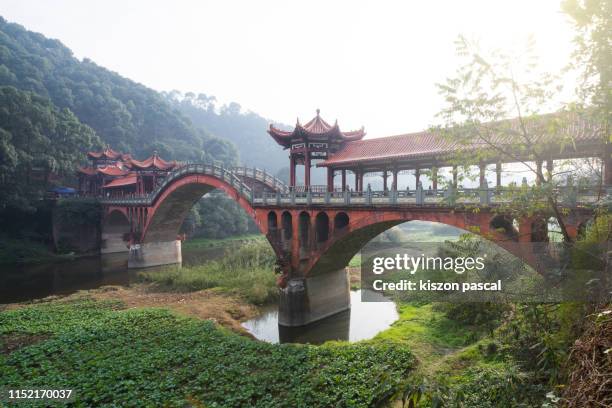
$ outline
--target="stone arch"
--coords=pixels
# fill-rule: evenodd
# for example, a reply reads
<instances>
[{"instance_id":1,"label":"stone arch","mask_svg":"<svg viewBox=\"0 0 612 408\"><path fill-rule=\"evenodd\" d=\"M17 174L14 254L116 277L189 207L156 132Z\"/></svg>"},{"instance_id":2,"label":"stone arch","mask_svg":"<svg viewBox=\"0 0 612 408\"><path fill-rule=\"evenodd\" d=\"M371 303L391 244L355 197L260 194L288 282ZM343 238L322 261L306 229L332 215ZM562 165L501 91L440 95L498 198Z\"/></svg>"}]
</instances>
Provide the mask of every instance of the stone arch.
<instances>
[{"instance_id":1,"label":"stone arch","mask_svg":"<svg viewBox=\"0 0 612 408\"><path fill-rule=\"evenodd\" d=\"M197 174L189 174L175 180L168 184L155 198L146 226L140 242L168 242L176 240L179 229L188 213L198 200L210 191L217 189L224 191L229 197L234 199L246 212L250 216L257 221L255 212L248 201L230 184L213 176ZM262 233L266 233L263 223L255 222Z\"/></svg>"},{"instance_id":2,"label":"stone arch","mask_svg":"<svg viewBox=\"0 0 612 408\"><path fill-rule=\"evenodd\" d=\"M303 272L314 275L344 268L353 256L358 253L365 244L381 233L395 226L408 221L417 220L435 222L451 226L462 230L468 233L474 233L474 222L483 223L481 230L478 234L496 244L501 248L519 257L529 264L533 264L532 260L525 256L518 246L518 233L509 218L501 217L491 223L493 227L498 226L502 229L503 234L487 234L485 225L489 222L487 214L479 214L474 218L470 213L460 214L447 214L443 215L427 212L402 212L398 211L382 217L374 215L360 216L351 213L351 223L344 234L335 234L310 260ZM505 234L508 227L510 238Z\"/></svg>"},{"instance_id":3,"label":"stone arch","mask_svg":"<svg viewBox=\"0 0 612 408\"><path fill-rule=\"evenodd\" d=\"M315 222L315 234L317 243L322 243L326 242L329 238L329 217L326 212L320 212L316 215Z\"/></svg>"}]
</instances>

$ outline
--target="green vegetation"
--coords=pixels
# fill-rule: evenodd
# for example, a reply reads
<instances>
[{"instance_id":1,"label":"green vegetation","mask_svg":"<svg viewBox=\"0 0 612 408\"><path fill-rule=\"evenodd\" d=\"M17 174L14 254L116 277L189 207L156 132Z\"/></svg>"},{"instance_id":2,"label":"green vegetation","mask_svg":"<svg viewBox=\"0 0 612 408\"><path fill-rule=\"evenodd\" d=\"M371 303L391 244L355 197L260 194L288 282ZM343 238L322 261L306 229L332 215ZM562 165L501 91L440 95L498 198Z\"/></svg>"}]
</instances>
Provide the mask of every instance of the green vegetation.
<instances>
[{"instance_id":1,"label":"green vegetation","mask_svg":"<svg viewBox=\"0 0 612 408\"><path fill-rule=\"evenodd\" d=\"M369 407L390 396L413 365L413 357L405 348L391 343L369 344L332 344L319 347L299 345L275 345L254 341L218 328L211 322L179 317L166 310L149 309L123 311L121 303L94 301L85 298L70 302L51 302L0 313L0 334L2 341L0 359L0 386L26 387L47 384L76 390L76 406L232 406L325 407L336 406Z\"/></svg>"},{"instance_id":2,"label":"green vegetation","mask_svg":"<svg viewBox=\"0 0 612 408\"><path fill-rule=\"evenodd\" d=\"M195 126L209 131L214 135L233 142L236 146L243 164L262 168L280 175L287 181L289 175L287 157L280 146L272 142L264 130L268 128L270 121L253 112L248 111L243 112L239 104L232 102L227 105L219 106L214 96L209 96L201 93L197 95L190 92L183 94L177 91L162 94L171 105L191 120ZM287 126L280 124L275 125L281 128L287 128Z\"/></svg>"},{"instance_id":3,"label":"green vegetation","mask_svg":"<svg viewBox=\"0 0 612 408\"><path fill-rule=\"evenodd\" d=\"M22 91L10 86L0 86L0 158L0 210L4 210L8 205L34 211L32 203L41 199L51 182L52 175L69 179L74 177L74 171L78 163L84 159L86 151L101 145L101 141L90 127L82 124L76 116L68 109L59 109L47 99L32 92Z\"/></svg>"},{"instance_id":4,"label":"green vegetation","mask_svg":"<svg viewBox=\"0 0 612 408\"><path fill-rule=\"evenodd\" d=\"M20 240L12 239L0 239L0 264L34 263L39 262L61 261L74 258L72 254L58 254L54 252L46 245L40 242L21 239Z\"/></svg>"},{"instance_id":5,"label":"green vegetation","mask_svg":"<svg viewBox=\"0 0 612 408\"><path fill-rule=\"evenodd\" d=\"M195 238L189 239L183 242L182 245L183 250L194 250L219 247L233 244L248 243L254 241L264 241L266 240L264 236L260 234L246 234L244 235L236 235L225 238Z\"/></svg>"},{"instance_id":6,"label":"green vegetation","mask_svg":"<svg viewBox=\"0 0 612 408\"><path fill-rule=\"evenodd\" d=\"M218 261L211 261L198 266L178 268L169 268L153 271L143 271L138 274L145 280L156 283L160 289L179 291L191 291L214 288L222 292L238 294L250 303L259 304L269 303L278 298L278 292L274 270L276 259L272 249L265 240L254 240L236 249L228 250L224 258Z\"/></svg>"},{"instance_id":7,"label":"green vegetation","mask_svg":"<svg viewBox=\"0 0 612 408\"><path fill-rule=\"evenodd\" d=\"M205 196L195 204L186 218L181 228L181 232L186 233L189 237L202 238L222 239L229 237L256 233L260 232L253 220L234 199L230 198L220 191L213 191Z\"/></svg>"}]
</instances>

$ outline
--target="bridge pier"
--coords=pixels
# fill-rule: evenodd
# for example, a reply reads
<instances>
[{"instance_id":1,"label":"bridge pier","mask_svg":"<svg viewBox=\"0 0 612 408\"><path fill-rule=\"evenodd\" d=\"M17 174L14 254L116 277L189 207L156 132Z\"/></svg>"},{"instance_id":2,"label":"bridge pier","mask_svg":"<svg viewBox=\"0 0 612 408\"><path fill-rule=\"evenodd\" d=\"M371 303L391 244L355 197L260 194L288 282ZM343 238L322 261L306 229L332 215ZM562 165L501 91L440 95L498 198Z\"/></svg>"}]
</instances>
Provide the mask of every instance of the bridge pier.
<instances>
[{"instance_id":1,"label":"bridge pier","mask_svg":"<svg viewBox=\"0 0 612 408\"><path fill-rule=\"evenodd\" d=\"M129 250L129 246L125 239L124 240L125 233L119 232L106 232L102 231L101 237L100 254L127 253Z\"/></svg>"},{"instance_id":2,"label":"bridge pier","mask_svg":"<svg viewBox=\"0 0 612 408\"><path fill-rule=\"evenodd\" d=\"M128 261L128 269L145 268L164 265L180 264L182 263L181 240L173 240L175 241L159 242L155 242L136 244L131 246Z\"/></svg>"},{"instance_id":3,"label":"bridge pier","mask_svg":"<svg viewBox=\"0 0 612 408\"><path fill-rule=\"evenodd\" d=\"M345 268L338 270L304 278L295 278L288 281L285 288L280 289L280 294L278 320L279 325L290 327L302 326L317 321L346 310L350 309L350 289L348 275Z\"/></svg>"}]
</instances>

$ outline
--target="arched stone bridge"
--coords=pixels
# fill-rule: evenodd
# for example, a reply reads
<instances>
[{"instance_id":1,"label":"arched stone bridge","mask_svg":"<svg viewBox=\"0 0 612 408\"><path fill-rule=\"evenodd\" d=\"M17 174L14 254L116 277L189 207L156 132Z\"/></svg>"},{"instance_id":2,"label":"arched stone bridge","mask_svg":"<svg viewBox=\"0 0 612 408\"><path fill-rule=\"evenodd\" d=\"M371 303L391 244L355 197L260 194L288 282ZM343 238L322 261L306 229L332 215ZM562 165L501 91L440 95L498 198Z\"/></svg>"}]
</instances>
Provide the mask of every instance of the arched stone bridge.
<instances>
[{"instance_id":1,"label":"arched stone bridge","mask_svg":"<svg viewBox=\"0 0 612 408\"><path fill-rule=\"evenodd\" d=\"M233 169L213 164L187 164L170 173L154 191L145 196L100 199L104 209L102 228L102 253L129 251L129 268L138 268L181 263L181 242L178 236L180 226L194 204L205 194L218 188L234 199L252 217L275 251L282 273L279 283L281 290L279 321L283 325L298 326L320 319L349 307L349 284L344 268L352 257L372 238L395 225L412 220L434 221L480 234L534 265L537 261L521 251L517 243L547 240L546 222L536 218L521 219L517 230L513 220L495 212L504 201L503 189L467 189L386 191L295 192L264 171L243 168ZM593 214L592 204L601 198L601 191L568 189L558 192L568 210L565 221L571 235L576 236L584 224Z\"/></svg>"}]
</instances>

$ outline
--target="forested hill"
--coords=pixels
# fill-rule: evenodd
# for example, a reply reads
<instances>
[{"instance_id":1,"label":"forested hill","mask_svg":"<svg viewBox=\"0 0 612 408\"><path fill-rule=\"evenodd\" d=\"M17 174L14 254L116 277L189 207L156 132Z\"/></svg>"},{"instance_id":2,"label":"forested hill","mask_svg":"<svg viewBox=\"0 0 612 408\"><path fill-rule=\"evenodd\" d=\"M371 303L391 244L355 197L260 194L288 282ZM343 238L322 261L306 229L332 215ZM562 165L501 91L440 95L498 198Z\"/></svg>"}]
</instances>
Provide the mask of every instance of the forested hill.
<instances>
[{"instance_id":1,"label":"forested hill","mask_svg":"<svg viewBox=\"0 0 612 408\"><path fill-rule=\"evenodd\" d=\"M237 146L242 164L264 168L281 175L288 172L288 154L279 146L273 140L266 132L270 121L253 112L243 112L239 104L233 102L225 105L219 106L215 97L206 95L201 93L197 95L191 92L183 93L176 91L163 94L171 105L190 118L194 125L210 131L214 135L231 141ZM289 128L285 125L275 123L278 128ZM278 171L284 168L285 171Z\"/></svg>"},{"instance_id":2,"label":"forested hill","mask_svg":"<svg viewBox=\"0 0 612 408\"><path fill-rule=\"evenodd\" d=\"M138 157L146 157L156 150L164 157L173 159L194 160L218 159L230 164L237 161L235 146L225 140L213 137L204 130L194 127L189 119L173 108L161 94L104 68L87 59L80 61L73 56L71 51L60 42L29 31L19 25L11 23L0 17L0 86L9 86L48 98L52 104L60 109L68 109L75 114L79 121L91 127L104 143L108 143L115 149L133 153ZM12 135L13 142L22 135L18 133Z\"/></svg>"}]
</instances>

